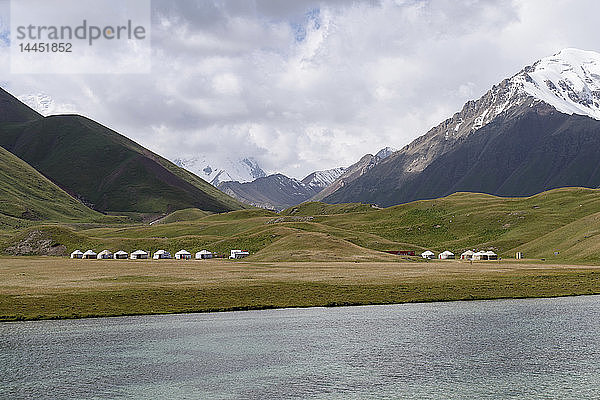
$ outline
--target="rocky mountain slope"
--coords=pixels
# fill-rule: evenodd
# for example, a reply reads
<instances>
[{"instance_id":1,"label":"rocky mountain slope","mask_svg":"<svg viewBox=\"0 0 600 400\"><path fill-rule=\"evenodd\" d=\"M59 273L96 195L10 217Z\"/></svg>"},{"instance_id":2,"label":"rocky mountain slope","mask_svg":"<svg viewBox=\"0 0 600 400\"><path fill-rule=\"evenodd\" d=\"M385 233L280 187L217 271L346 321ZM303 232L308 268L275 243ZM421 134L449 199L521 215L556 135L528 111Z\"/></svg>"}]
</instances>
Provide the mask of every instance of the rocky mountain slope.
<instances>
[{"instance_id":1,"label":"rocky mountain slope","mask_svg":"<svg viewBox=\"0 0 600 400\"><path fill-rule=\"evenodd\" d=\"M330 170L316 171L311 173L301 180L302 183L320 191L329 186L330 185L345 172L346 168L344 167L337 167L339 168L328 169Z\"/></svg>"},{"instance_id":2,"label":"rocky mountain slope","mask_svg":"<svg viewBox=\"0 0 600 400\"><path fill-rule=\"evenodd\" d=\"M387 147L382 149L374 156L370 154L366 155L357 163L347 168L343 167L320 171L312 172L300 181L294 178L290 178L282 174L275 174L257 179L251 182L224 182L219 185L219 189L242 202L254 206L275 210L281 210L309 200L319 198L321 192L331 193L350 181L361 175L394 152L393 148Z\"/></svg>"},{"instance_id":3,"label":"rocky mountain slope","mask_svg":"<svg viewBox=\"0 0 600 400\"><path fill-rule=\"evenodd\" d=\"M368 154L364 156L356 163L346 168L342 174L321 191L311 198L312 201L320 201L357 179L363 175L394 153L396 149L389 147L385 147L379 151L376 155Z\"/></svg>"},{"instance_id":4,"label":"rocky mountain slope","mask_svg":"<svg viewBox=\"0 0 600 400\"><path fill-rule=\"evenodd\" d=\"M353 181L325 197L324 201L333 203L359 201L388 205L393 205L420 199L441 197L457 191L472 191L508 196L529 195L553 188L565 186L597 187L600 183L600 121L600 53L565 48L557 54L539 61L493 87L480 99L467 102L459 112L369 170Z\"/></svg>"},{"instance_id":5,"label":"rocky mountain slope","mask_svg":"<svg viewBox=\"0 0 600 400\"><path fill-rule=\"evenodd\" d=\"M237 182L224 182L219 185L220 190L244 203L258 207L275 210L281 210L306 201L321 190L317 187L308 185L293 178L290 178L282 174L274 174L266 177L256 179L252 182L243 183Z\"/></svg>"}]
</instances>

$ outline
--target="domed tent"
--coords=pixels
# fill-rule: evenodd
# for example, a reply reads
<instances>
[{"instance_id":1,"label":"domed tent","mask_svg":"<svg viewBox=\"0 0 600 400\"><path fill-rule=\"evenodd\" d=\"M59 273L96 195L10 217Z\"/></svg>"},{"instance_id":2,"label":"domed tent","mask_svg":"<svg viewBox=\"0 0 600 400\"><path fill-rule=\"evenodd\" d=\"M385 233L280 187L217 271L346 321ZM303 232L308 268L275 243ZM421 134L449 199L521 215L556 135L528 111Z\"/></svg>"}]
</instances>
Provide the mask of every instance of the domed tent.
<instances>
[{"instance_id":1,"label":"domed tent","mask_svg":"<svg viewBox=\"0 0 600 400\"><path fill-rule=\"evenodd\" d=\"M171 259L172 257L170 253L168 251L164 250L157 250L153 255L153 259Z\"/></svg>"},{"instance_id":2,"label":"domed tent","mask_svg":"<svg viewBox=\"0 0 600 400\"><path fill-rule=\"evenodd\" d=\"M114 259L127 259L129 255L128 254L127 252L120 250L116 252L115 252L113 256L114 256Z\"/></svg>"},{"instance_id":3,"label":"domed tent","mask_svg":"<svg viewBox=\"0 0 600 400\"><path fill-rule=\"evenodd\" d=\"M87 250L82 256L83 259L96 259L97 257L97 253L96 253L92 250Z\"/></svg>"},{"instance_id":4,"label":"domed tent","mask_svg":"<svg viewBox=\"0 0 600 400\"><path fill-rule=\"evenodd\" d=\"M175 255L175 259L182 260L188 260L192 258L191 253L185 250L179 250Z\"/></svg>"},{"instance_id":5,"label":"domed tent","mask_svg":"<svg viewBox=\"0 0 600 400\"><path fill-rule=\"evenodd\" d=\"M77 249L71 253L70 258L75 259L80 259L82 258L84 253Z\"/></svg>"},{"instance_id":6,"label":"domed tent","mask_svg":"<svg viewBox=\"0 0 600 400\"><path fill-rule=\"evenodd\" d=\"M432 259L436 256L435 255L432 251L427 250L421 254L422 258L427 259Z\"/></svg>"},{"instance_id":7,"label":"domed tent","mask_svg":"<svg viewBox=\"0 0 600 400\"><path fill-rule=\"evenodd\" d=\"M113 253L108 250L104 250L97 254L97 259L112 259L113 257Z\"/></svg>"},{"instance_id":8,"label":"domed tent","mask_svg":"<svg viewBox=\"0 0 600 400\"><path fill-rule=\"evenodd\" d=\"M209 259L213 258L213 253L207 250L203 249L195 254L195 258L198 259Z\"/></svg>"},{"instance_id":9,"label":"domed tent","mask_svg":"<svg viewBox=\"0 0 600 400\"><path fill-rule=\"evenodd\" d=\"M142 250L137 250L130 254L130 259L148 259L148 253Z\"/></svg>"},{"instance_id":10,"label":"domed tent","mask_svg":"<svg viewBox=\"0 0 600 400\"><path fill-rule=\"evenodd\" d=\"M451 252L447 250L439 254L439 259L454 259L455 257L454 253Z\"/></svg>"},{"instance_id":11,"label":"domed tent","mask_svg":"<svg viewBox=\"0 0 600 400\"><path fill-rule=\"evenodd\" d=\"M464 252L463 252L460 257L463 260L472 260L474 253L472 250L468 250Z\"/></svg>"}]
</instances>

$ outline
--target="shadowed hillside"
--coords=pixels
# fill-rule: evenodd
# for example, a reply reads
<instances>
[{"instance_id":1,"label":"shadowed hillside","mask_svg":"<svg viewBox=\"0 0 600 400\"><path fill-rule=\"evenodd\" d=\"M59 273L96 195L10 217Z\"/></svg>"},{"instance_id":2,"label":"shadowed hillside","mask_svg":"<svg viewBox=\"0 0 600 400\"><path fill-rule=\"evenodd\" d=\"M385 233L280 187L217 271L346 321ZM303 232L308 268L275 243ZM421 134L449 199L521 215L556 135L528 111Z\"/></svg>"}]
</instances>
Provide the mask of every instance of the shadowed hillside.
<instances>
[{"instance_id":1,"label":"shadowed hillside","mask_svg":"<svg viewBox=\"0 0 600 400\"><path fill-rule=\"evenodd\" d=\"M161 157L122 135L87 118L76 115L66 115L42 117L3 90L0 94L0 145L29 164L67 192L96 210L107 212L123 212L164 213L186 208L198 208L205 211L220 212L242 209L244 205L221 192L200 178Z\"/></svg>"}]
</instances>

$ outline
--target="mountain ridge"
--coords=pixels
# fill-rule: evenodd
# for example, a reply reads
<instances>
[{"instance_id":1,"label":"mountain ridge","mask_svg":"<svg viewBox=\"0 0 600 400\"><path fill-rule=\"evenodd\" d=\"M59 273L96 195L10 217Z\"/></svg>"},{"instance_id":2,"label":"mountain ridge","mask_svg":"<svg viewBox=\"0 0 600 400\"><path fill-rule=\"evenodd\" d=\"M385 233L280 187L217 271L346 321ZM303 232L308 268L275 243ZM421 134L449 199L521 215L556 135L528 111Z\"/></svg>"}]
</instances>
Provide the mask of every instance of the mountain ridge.
<instances>
[{"instance_id":1,"label":"mountain ridge","mask_svg":"<svg viewBox=\"0 0 600 400\"><path fill-rule=\"evenodd\" d=\"M125 212L164 213L180 209L194 207L213 212L220 212L246 208L242 204L221 192L200 178L179 167L128 138L86 117L71 114L43 117L5 91L0 93L0 145L30 165L70 195L101 212Z\"/></svg>"},{"instance_id":2,"label":"mountain ridge","mask_svg":"<svg viewBox=\"0 0 600 400\"><path fill-rule=\"evenodd\" d=\"M572 138L557 133L553 136L547 132L563 132L559 124L567 124L571 130L576 126L586 132L585 138L578 136L578 140L587 140L591 146L600 146L596 141L596 133L600 127L597 121L588 115L582 116L573 111L584 113L586 106L593 116L595 108L600 106L600 75L589 71L600 71L600 54L570 49L566 49L556 55L544 58L494 86L477 100L469 100L458 112L398 151L354 181L322 200L333 203L361 201L387 205L393 205L420 199L439 197L458 191L471 191L502 195L529 195L535 192L522 190L531 180L531 176L537 176L545 184L532 186L541 191L564 185L571 186L597 185L595 177L585 180L578 176L578 172L570 168L570 180L563 175L554 180L549 176L542 176L531 171L532 164L551 169L552 164L570 154L569 162L578 162L584 170L588 169L573 152ZM554 105L535 97L530 93L540 89L540 81L550 92L553 87L560 88L559 92L553 92L556 98L555 105L560 108L579 99L583 108L573 109L571 114L561 113ZM509 166L499 157L494 165L485 160L478 164L469 161L486 151L485 145L497 147L488 147L487 151L504 154L514 161ZM556 113L566 116L563 120L554 119L556 126L547 126L545 132L530 129L541 129L542 124L526 126L537 118L545 118ZM520 181L513 179L495 187L488 184L490 180L499 180L506 171L501 168L509 170L513 177L520 176ZM514 124L512 133L505 129L511 121L522 121L520 117L530 114L530 121ZM575 82L572 73L578 69L568 63L572 59L581 69L580 83ZM484 176L473 171L484 166L490 170L490 177L481 183ZM432 171L434 170L452 180L444 183L437 182ZM567 75L563 80L554 73L558 64ZM539 147L545 147L549 155L530 154ZM530 142L518 136L529 135L536 138L537 142ZM484 140L478 134L481 130L491 136ZM519 148L507 142L525 144L530 147ZM513 155L520 152L529 154L519 158ZM465 183L470 175L477 181ZM543 76L550 76L554 81L543 80ZM523 173L519 174L518 169L529 171L529 175ZM597 160L594 155L588 163L592 164ZM590 57L589 63L581 60L586 56ZM478 143L480 147L475 148L469 143ZM546 73L535 75L538 69ZM431 179L437 183L428 187ZM447 171L454 171L451 177ZM567 59L560 61L561 55ZM497 140L501 136L505 142Z\"/></svg>"}]
</instances>

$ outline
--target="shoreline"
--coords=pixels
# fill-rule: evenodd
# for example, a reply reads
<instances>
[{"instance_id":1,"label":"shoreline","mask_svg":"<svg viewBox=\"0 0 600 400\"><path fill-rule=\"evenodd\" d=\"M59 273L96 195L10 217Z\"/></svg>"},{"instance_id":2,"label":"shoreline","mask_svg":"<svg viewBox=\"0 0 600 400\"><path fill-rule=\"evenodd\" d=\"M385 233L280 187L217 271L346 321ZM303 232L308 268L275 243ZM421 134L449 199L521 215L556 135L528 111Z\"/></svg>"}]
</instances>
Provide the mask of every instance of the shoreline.
<instances>
[{"instance_id":1,"label":"shoreline","mask_svg":"<svg viewBox=\"0 0 600 400\"><path fill-rule=\"evenodd\" d=\"M371 306L388 306L410 304L452 303L459 302L491 301L510 300L545 299L556 299L570 297L595 296L600 296L600 292L596 293L554 295L531 297L508 297L486 298L471 298L447 300L438 300L408 301L396 303L348 303L302 306L287 306L283 307L273 306L240 307L228 309L224 309L189 311L159 312L153 313L128 313L112 315L94 315L72 316L29 318L2 319L0 315L0 324L7 323L29 322L42 321L59 321L89 319L112 318L152 316L180 315L191 314L227 313L236 312L295 309L324 308L358 307Z\"/></svg>"},{"instance_id":2,"label":"shoreline","mask_svg":"<svg viewBox=\"0 0 600 400\"><path fill-rule=\"evenodd\" d=\"M222 312L287 308L357 306L456 301L543 298L600 294L600 266L556 265L497 261L469 264L455 261L423 263L341 262L274 263L206 261L197 263L166 262L162 263L101 263L42 258L23 259L14 257L0 259L0 322L111 317L124 316Z\"/></svg>"}]
</instances>

